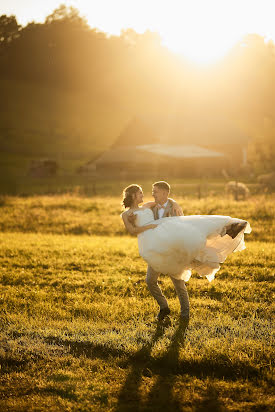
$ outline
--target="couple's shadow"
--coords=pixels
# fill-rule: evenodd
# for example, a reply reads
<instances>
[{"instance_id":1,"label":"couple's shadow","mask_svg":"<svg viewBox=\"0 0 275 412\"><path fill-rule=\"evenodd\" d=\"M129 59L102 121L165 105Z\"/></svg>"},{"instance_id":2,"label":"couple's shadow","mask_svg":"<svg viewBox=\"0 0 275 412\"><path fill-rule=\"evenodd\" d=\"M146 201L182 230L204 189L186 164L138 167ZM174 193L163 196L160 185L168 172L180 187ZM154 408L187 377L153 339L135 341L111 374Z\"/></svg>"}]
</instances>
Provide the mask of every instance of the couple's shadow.
<instances>
[{"instance_id":1,"label":"couple's shadow","mask_svg":"<svg viewBox=\"0 0 275 412\"><path fill-rule=\"evenodd\" d=\"M119 394L116 412L131 410L131 406L134 411L143 410L158 410L161 397L161 402L167 411L171 406L174 411L180 410L180 405L173 395L174 375L178 366L178 360L180 347L184 344L185 336L188 325L188 321L181 321L171 339L170 345L164 354L159 359L155 359L150 355L155 344L164 336L167 326L162 323L158 323L150 342L147 343L127 361L124 367L130 366L130 371L127 376L124 384ZM144 377L151 378L156 378L154 384L146 395L146 401L141 399L140 390Z\"/></svg>"}]
</instances>

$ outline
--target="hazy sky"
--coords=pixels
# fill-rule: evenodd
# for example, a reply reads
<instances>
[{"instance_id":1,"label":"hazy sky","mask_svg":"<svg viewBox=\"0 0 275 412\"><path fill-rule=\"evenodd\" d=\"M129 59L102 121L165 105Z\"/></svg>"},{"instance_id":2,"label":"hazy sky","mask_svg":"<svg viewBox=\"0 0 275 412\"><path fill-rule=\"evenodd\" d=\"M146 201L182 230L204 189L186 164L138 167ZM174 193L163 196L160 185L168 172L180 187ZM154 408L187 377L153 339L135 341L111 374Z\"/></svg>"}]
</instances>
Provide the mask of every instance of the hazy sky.
<instances>
[{"instance_id":1,"label":"hazy sky","mask_svg":"<svg viewBox=\"0 0 275 412\"><path fill-rule=\"evenodd\" d=\"M46 16L62 3L73 6L79 9L81 15L86 16L91 26L112 34L119 34L121 29L131 27L138 32L143 32L147 29L159 32L165 45L174 51L178 52L195 61L205 63L210 62L222 57L232 45L247 33L257 33L275 41L275 0L62 0L0 0L0 14L16 15L18 22L23 25L33 20L43 22Z\"/></svg>"}]
</instances>

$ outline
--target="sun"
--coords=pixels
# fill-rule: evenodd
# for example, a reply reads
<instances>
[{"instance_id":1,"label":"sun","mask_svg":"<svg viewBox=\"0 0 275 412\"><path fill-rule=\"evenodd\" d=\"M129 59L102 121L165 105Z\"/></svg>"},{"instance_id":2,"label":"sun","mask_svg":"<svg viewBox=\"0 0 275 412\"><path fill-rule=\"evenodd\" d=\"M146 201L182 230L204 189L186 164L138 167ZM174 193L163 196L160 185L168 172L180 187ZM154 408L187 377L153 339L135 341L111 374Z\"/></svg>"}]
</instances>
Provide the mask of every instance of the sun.
<instances>
[{"instance_id":1,"label":"sun","mask_svg":"<svg viewBox=\"0 0 275 412\"><path fill-rule=\"evenodd\" d=\"M212 64L223 58L238 39L237 37L231 36L223 36L217 37L216 34L206 33L203 35L199 32L190 34L187 39L184 33L181 36L180 34L174 35L171 33L165 33L162 37L162 43L172 51L183 56L192 62L201 65L207 65Z\"/></svg>"},{"instance_id":2,"label":"sun","mask_svg":"<svg viewBox=\"0 0 275 412\"><path fill-rule=\"evenodd\" d=\"M174 7L171 18L164 18L159 22L158 29L163 40L163 44L174 52L181 54L189 60L198 64L211 64L222 58L229 50L240 38L245 30L242 18L237 19L233 17L236 10L234 7L230 7L228 2L222 2L217 0L203 1L198 1L194 0L193 2L176 2L172 3Z\"/></svg>"}]
</instances>

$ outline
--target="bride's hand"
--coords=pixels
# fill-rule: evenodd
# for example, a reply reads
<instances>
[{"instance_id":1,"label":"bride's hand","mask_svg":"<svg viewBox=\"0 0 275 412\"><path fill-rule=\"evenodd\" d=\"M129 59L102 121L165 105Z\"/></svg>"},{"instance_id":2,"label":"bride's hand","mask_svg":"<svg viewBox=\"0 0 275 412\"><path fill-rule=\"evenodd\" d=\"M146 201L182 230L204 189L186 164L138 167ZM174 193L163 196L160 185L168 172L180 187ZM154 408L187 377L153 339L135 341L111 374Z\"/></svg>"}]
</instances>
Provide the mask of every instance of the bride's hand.
<instances>
[{"instance_id":1,"label":"bride's hand","mask_svg":"<svg viewBox=\"0 0 275 412\"><path fill-rule=\"evenodd\" d=\"M170 199L173 203L172 207L172 211L173 215L180 216L184 216L183 211L179 204L174 200L170 198Z\"/></svg>"},{"instance_id":2,"label":"bride's hand","mask_svg":"<svg viewBox=\"0 0 275 412\"><path fill-rule=\"evenodd\" d=\"M178 205L175 205L174 210L174 214L175 212L176 216L183 216L183 212L182 208Z\"/></svg>"},{"instance_id":3,"label":"bride's hand","mask_svg":"<svg viewBox=\"0 0 275 412\"><path fill-rule=\"evenodd\" d=\"M153 229L157 227L159 225L155 224L150 224L146 227L148 227L148 229Z\"/></svg>"},{"instance_id":4,"label":"bride's hand","mask_svg":"<svg viewBox=\"0 0 275 412\"><path fill-rule=\"evenodd\" d=\"M173 214L177 216L183 216L183 212L181 206L176 203L174 203L172 210L173 210Z\"/></svg>"}]
</instances>

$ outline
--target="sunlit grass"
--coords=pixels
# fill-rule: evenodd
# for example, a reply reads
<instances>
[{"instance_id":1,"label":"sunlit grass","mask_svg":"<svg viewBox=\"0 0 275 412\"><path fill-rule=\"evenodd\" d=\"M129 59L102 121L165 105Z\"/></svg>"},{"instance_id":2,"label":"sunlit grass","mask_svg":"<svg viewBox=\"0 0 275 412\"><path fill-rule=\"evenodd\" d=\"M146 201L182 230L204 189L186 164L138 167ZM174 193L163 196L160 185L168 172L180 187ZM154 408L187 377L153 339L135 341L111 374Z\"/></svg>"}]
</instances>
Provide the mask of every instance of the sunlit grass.
<instances>
[{"instance_id":1,"label":"sunlit grass","mask_svg":"<svg viewBox=\"0 0 275 412\"><path fill-rule=\"evenodd\" d=\"M0 242L0 312L1 408L7 410L75 410L124 411L141 409L150 411L167 410L271 410L274 400L272 389L274 336L272 331L274 280L274 245L271 241L272 229L265 230L272 222L273 202L264 205L259 201L235 203L223 200L193 201L188 204L192 213L203 213L209 208L215 208L215 213L233 214L251 221L253 232L247 236L247 250L230 255L212 283L193 274L188 284L191 308L191 320L185 336L178 325L179 303L170 279L165 276L160 276L160 284L170 303L172 325L164 329L158 330L155 320L158 308L146 287L145 278L146 264L139 256L136 238L121 235L119 198L114 198L35 197L26 199L7 198L2 206ZM76 218L83 229L78 236L65 230L64 222L75 223ZM107 237L98 224L106 220ZM31 218L33 209L41 217L40 221ZM85 224L89 226L90 235L84 231ZM181 203L187 212L187 205L182 198Z\"/></svg>"},{"instance_id":2,"label":"sunlit grass","mask_svg":"<svg viewBox=\"0 0 275 412\"><path fill-rule=\"evenodd\" d=\"M10 197L6 196L0 199L0 231L12 231L68 234L107 235L126 235L125 231L121 221L120 214L122 210L120 197L88 197L67 194L52 196ZM208 197L200 200L181 197L176 198L183 209L184 215L197 214L223 214L248 220L253 228L253 232L248 239L255 240L263 240L268 241L274 239L273 228L275 217L275 197L271 196L267 199L263 196L255 196L248 201L235 201L230 198L222 197Z\"/></svg>"}]
</instances>

